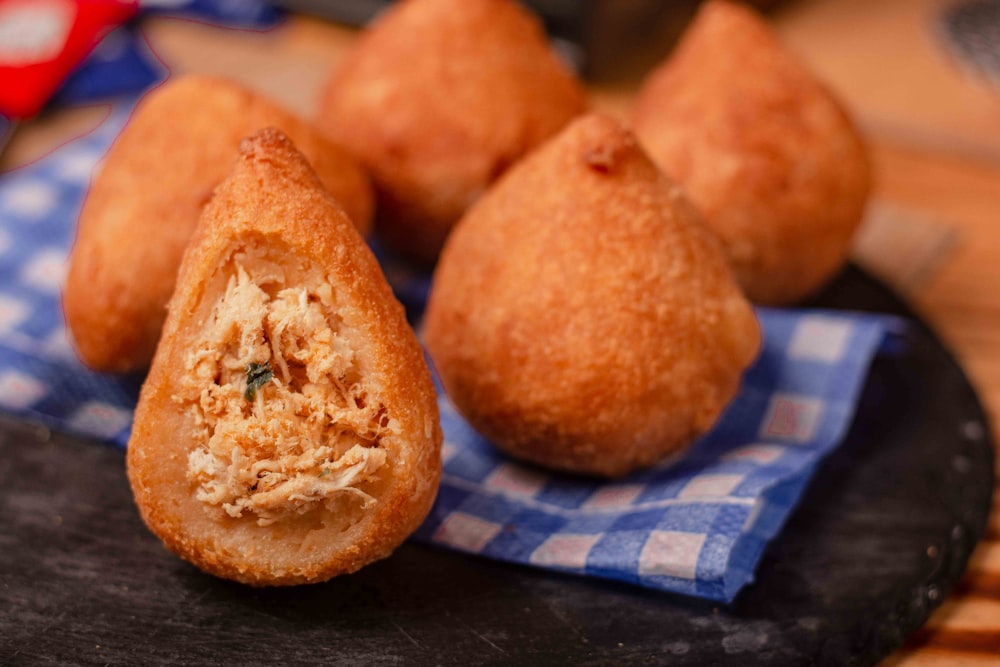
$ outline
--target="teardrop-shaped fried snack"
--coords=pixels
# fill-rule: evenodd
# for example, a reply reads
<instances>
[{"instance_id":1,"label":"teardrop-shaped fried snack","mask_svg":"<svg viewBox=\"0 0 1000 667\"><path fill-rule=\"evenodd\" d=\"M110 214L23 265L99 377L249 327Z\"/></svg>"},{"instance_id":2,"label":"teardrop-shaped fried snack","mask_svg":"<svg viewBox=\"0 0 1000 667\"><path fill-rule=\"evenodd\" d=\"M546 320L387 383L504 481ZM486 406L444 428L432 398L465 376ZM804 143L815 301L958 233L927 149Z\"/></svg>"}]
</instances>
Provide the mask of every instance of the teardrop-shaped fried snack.
<instances>
[{"instance_id":1,"label":"teardrop-shaped fried snack","mask_svg":"<svg viewBox=\"0 0 1000 667\"><path fill-rule=\"evenodd\" d=\"M761 17L748 7L718 0L704 4L672 56L650 75L640 91L634 111L634 131L659 167L681 184L724 245L737 278L751 301L768 304L790 304L810 295L831 278L844 264L852 235L861 220L870 188L870 169L866 150L851 122L834 97L781 44Z\"/></svg>"},{"instance_id":2,"label":"teardrop-shaped fried snack","mask_svg":"<svg viewBox=\"0 0 1000 667\"><path fill-rule=\"evenodd\" d=\"M424 339L450 399L472 425L500 448L522 459L560 470L616 477L650 464L681 449L708 429L737 390L742 373L758 352L760 333L756 318L731 275L720 247L683 195L652 163L629 133L604 115L584 116L509 171L463 218L447 241L435 273L425 321Z\"/></svg>"},{"instance_id":3,"label":"teardrop-shaped fried snack","mask_svg":"<svg viewBox=\"0 0 1000 667\"><path fill-rule=\"evenodd\" d=\"M171 550L211 574L254 585L287 585L325 580L388 556L420 523L431 507L439 483L441 434L433 384L420 347L370 250L304 159L280 132L267 128L243 142L236 166L206 207L181 266L162 337L140 397L127 455L128 474L137 505L146 524Z\"/></svg>"},{"instance_id":4,"label":"teardrop-shaped fried snack","mask_svg":"<svg viewBox=\"0 0 1000 667\"><path fill-rule=\"evenodd\" d=\"M274 126L287 133L310 161L323 182L362 232L369 228L374 202L370 181L360 164L344 149L331 142L308 124L257 94L227 80L203 76L190 76L170 80L144 98L108 154L103 168L94 181L81 212L76 242L72 251L64 300L65 315L81 361L95 370L123 372L145 368L151 360L166 315L165 306L173 290L183 251L212 192L229 172L241 140L260 128Z\"/></svg>"},{"instance_id":5,"label":"teardrop-shaped fried snack","mask_svg":"<svg viewBox=\"0 0 1000 667\"><path fill-rule=\"evenodd\" d=\"M377 194L376 231L394 250L426 264L434 261L450 229L474 200L508 167L535 146L559 131L571 118L583 112L586 103L582 87L554 55L537 20L513 0L409 0L390 7L363 35L356 48L333 74L321 102L318 124L362 159L372 175Z\"/></svg>"}]
</instances>

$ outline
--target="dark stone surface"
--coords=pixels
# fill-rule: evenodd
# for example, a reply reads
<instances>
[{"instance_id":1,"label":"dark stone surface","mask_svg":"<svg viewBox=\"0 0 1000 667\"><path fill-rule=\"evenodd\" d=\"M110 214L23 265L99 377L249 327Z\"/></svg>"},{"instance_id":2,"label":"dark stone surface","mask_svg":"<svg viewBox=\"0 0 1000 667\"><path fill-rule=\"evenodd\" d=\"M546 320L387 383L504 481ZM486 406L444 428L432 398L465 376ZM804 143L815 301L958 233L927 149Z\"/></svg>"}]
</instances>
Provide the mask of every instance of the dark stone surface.
<instances>
[{"instance_id":1,"label":"dark stone surface","mask_svg":"<svg viewBox=\"0 0 1000 667\"><path fill-rule=\"evenodd\" d=\"M983 531L991 501L994 455L985 416L963 374L939 343L917 323L903 355L882 357L875 363L857 419L844 445L820 467L800 508L766 554L756 581L729 607L615 584L543 572L409 544L385 561L325 584L293 589L257 590L208 577L167 552L143 526L130 497L121 451L6 420L0 426L0 664L86 663L95 664L522 664L526 663L721 665L872 664L898 646L948 594ZM880 285L850 268L816 303L821 306L905 313L905 307Z\"/></svg>"}]
</instances>

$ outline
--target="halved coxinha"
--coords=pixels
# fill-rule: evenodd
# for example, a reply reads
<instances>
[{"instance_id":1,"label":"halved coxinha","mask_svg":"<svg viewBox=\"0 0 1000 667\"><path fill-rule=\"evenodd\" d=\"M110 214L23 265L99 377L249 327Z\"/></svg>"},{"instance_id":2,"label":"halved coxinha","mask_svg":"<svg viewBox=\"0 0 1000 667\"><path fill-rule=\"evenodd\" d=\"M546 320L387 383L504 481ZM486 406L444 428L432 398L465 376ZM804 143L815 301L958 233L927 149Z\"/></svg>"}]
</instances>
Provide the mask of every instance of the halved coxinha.
<instances>
[{"instance_id":1,"label":"halved coxinha","mask_svg":"<svg viewBox=\"0 0 1000 667\"><path fill-rule=\"evenodd\" d=\"M434 389L422 351L371 252L335 200L324 189L301 153L277 130L262 130L243 142L234 170L207 205L182 264L163 334L139 401L128 451L128 473L138 507L147 525L171 550L211 574L255 585L283 585L321 581L389 555L422 521L431 507L439 482L441 433Z\"/></svg>"}]
</instances>

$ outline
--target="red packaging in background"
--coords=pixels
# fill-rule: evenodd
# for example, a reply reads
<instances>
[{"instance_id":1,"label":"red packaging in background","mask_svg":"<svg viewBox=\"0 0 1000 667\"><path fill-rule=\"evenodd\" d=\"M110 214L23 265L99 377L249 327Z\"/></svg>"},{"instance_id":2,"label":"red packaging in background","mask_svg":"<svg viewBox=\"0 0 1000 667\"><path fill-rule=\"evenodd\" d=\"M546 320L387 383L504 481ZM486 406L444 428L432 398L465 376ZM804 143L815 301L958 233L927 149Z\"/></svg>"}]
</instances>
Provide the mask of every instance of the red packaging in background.
<instances>
[{"instance_id":1,"label":"red packaging in background","mask_svg":"<svg viewBox=\"0 0 1000 667\"><path fill-rule=\"evenodd\" d=\"M70 73L91 51L109 31L133 17L138 10L138 0L0 0L0 114L17 119L28 118L40 111Z\"/></svg>"}]
</instances>

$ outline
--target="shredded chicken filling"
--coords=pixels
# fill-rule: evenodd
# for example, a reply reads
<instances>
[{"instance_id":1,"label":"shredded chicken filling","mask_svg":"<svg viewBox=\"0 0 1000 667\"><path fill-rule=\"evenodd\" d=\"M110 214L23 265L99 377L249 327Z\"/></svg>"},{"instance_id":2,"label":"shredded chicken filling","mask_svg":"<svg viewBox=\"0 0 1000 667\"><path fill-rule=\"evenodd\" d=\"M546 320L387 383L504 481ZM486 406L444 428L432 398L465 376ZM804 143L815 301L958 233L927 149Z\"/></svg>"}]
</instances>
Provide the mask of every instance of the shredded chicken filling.
<instances>
[{"instance_id":1,"label":"shredded chicken filling","mask_svg":"<svg viewBox=\"0 0 1000 667\"><path fill-rule=\"evenodd\" d=\"M373 479L386 463L386 451L380 447L381 437L394 431L396 425L383 406L369 399L361 384L354 352L341 335L331 287L279 289L272 295L251 280L243 266L238 263L196 349L188 355L181 393L174 399L188 404L202 443L189 454L187 476L196 486L197 499L236 518L252 513L261 526L322 507L333 510L335 503L349 493L364 510L376 501L359 486Z\"/></svg>"}]
</instances>

